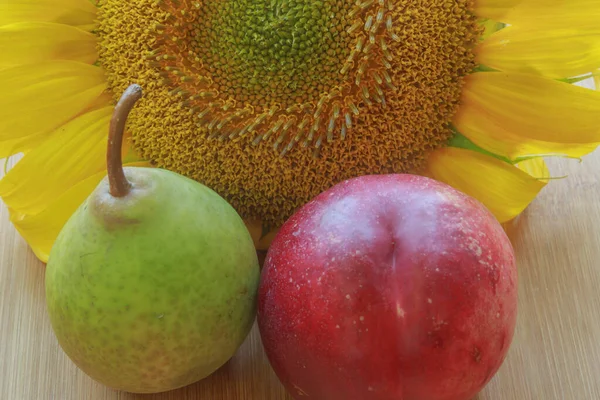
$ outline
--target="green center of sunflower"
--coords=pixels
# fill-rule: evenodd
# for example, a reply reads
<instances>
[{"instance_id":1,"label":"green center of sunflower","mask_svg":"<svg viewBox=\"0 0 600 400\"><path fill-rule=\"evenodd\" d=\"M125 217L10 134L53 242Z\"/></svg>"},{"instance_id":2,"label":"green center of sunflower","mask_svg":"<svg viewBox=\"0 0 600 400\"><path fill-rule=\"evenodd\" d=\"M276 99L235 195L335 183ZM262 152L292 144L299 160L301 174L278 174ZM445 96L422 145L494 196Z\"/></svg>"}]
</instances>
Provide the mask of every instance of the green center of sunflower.
<instances>
[{"instance_id":1,"label":"green center of sunflower","mask_svg":"<svg viewBox=\"0 0 600 400\"><path fill-rule=\"evenodd\" d=\"M100 59L113 93L117 96L132 82L142 84L147 94L129 120L135 148L146 159L204 183L228 199L243 217L257 217L278 225L299 206L340 180L371 173L414 172L422 166L429 151L445 144L451 134L448 125L458 107L463 79L474 67L473 48L480 34L469 0L217 0L102 0L99 6Z\"/></svg>"},{"instance_id":2,"label":"green center of sunflower","mask_svg":"<svg viewBox=\"0 0 600 400\"><path fill-rule=\"evenodd\" d=\"M256 105L269 107L275 105L288 107L318 100L321 95L342 83L344 77L339 72L340 67L349 52L350 36L345 30L331 32L330 20L334 19L347 26L347 16L352 7L352 3L338 5L334 2L278 1L267 0L257 1L245 1L225 3L211 2L199 8L198 19L210 22L205 29L201 29L191 43L193 53L205 67L203 72L213 79L220 92L239 102L251 102Z\"/></svg>"}]
</instances>

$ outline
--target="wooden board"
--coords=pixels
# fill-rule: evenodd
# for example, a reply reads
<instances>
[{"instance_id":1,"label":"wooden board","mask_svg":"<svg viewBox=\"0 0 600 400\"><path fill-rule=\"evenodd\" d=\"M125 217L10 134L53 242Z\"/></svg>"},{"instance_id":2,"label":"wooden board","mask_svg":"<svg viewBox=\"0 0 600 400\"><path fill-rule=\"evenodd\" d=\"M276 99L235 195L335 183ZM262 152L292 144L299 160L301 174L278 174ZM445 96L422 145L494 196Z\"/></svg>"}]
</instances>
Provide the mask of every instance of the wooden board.
<instances>
[{"instance_id":1,"label":"wooden board","mask_svg":"<svg viewBox=\"0 0 600 400\"><path fill-rule=\"evenodd\" d=\"M600 210L600 151L580 163L576 161L554 161L551 165L554 176L569 175L569 179L553 181L522 216L507 227L518 257L520 308L516 336L506 362L491 383L479 396L477 400L600 400ZM1 205L0 212L0 400L176 400L191 399L224 400L290 400L273 373L263 352L256 327L233 359L225 366L204 381L176 391L157 395L135 395L114 391L94 382L74 366L61 350L53 334L45 309L44 284L44 267L34 256L9 223L7 210Z\"/></svg>"}]
</instances>

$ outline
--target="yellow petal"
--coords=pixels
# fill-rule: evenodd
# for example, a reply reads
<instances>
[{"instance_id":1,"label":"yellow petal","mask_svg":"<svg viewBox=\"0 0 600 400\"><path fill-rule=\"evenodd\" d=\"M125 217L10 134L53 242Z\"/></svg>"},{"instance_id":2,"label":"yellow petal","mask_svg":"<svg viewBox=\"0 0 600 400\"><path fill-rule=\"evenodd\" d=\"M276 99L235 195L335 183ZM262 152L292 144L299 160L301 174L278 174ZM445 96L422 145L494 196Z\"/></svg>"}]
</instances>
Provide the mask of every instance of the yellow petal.
<instances>
[{"instance_id":1,"label":"yellow petal","mask_svg":"<svg viewBox=\"0 0 600 400\"><path fill-rule=\"evenodd\" d=\"M48 205L48 207L36 214L30 215L10 210L11 214L11 220L18 231L28 243L38 258L43 262L47 262L50 251L55 240L65 223L95 188L107 172L103 171L93 175L71 187L61 196ZM127 166L135 166L144 167L149 166L145 163L134 163Z\"/></svg>"},{"instance_id":2,"label":"yellow petal","mask_svg":"<svg viewBox=\"0 0 600 400\"><path fill-rule=\"evenodd\" d=\"M24 22L0 26L0 47L2 51L2 57L0 57L0 68L24 64L29 64L49 60L71 60L91 64L95 62L97 58L95 35L71 26L60 24L44 22Z\"/></svg>"},{"instance_id":3,"label":"yellow petal","mask_svg":"<svg viewBox=\"0 0 600 400\"><path fill-rule=\"evenodd\" d=\"M106 173L104 171L92 176L72 187L60 197L53 202L42 212L38 214L29 215L15 211L9 208L11 215L11 221L17 230L30 246L38 258L43 262L47 262L52 245L64 224L77 208L94 189Z\"/></svg>"},{"instance_id":4,"label":"yellow petal","mask_svg":"<svg viewBox=\"0 0 600 400\"><path fill-rule=\"evenodd\" d=\"M435 179L446 183L480 201L493 213L500 222L505 222L515 217L525 209L545 185L543 181L533 177L523 170L518 168L513 165L475 151L451 147L446 147L435 151L430 155L428 165L430 175Z\"/></svg>"},{"instance_id":5,"label":"yellow petal","mask_svg":"<svg viewBox=\"0 0 600 400\"><path fill-rule=\"evenodd\" d=\"M96 26L95 21L97 8L90 0L0 0L0 26L18 22L28 22L40 21L60 23L79 27L86 30L91 30Z\"/></svg>"},{"instance_id":6,"label":"yellow petal","mask_svg":"<svg viewBox=\"0 0 600 400\"><path fill-rule=\"evenodd\" d=\"M519 4L502 15L502 21L512 25L521 27L553 29L568 28L575 29L580 31L589 29L594 30L598 30L598 20L600 20L600 8L597 0L522 0Z\"/></svg>"},{"instance_id":7,"label":"yellow petal","mask_svg":"<svg viewBox=\"0 0 600 400\"><path fill-rule=\"evenodd\" d=\"M473 74L467 77L460 108L453 121L457 130L480 147L493 153L513 159L536 154L558 154L578 157L591 151L600 143L600 92L532 75L517 73L486 72Z\"/></svg>"},{"instance_id":8,"label":"yellow petal","mask_svg":"<svg viewBox=\"0 0 600 400\"><path fill-rule=\"evenodd\" d=\"M48 139L27 153L6 175L0 182L0 195L9 208L28 214L38 213L70 187L76 183L94 174L105 170L105 158L109 126L112 110L111 106L85 114L68 123L50 135Z\"/></svg>"},{"instance_id":9,"label":"yellow petal","mask_svg":"<svg viewBox=\"0 0 600 400\"><path fill-rule=\"evenodd\" d=\"M527 132L521 132L517 133L503 128L496 120L492 120L485 114L485 110L481 110L477 107L470 107L459 111L454 120L457 130L479 147L497 155L513 160L523 157L527 157L535 155L561 155L571 157L580 157L593 151L598 147L599 143L578 143L550 142L533 139L527 136ZM568 140L570 136L565 136L564 140Z\"/></svg>"},{"instance_id":10,"label":"yellow petal","mask_svg":"<svg viewBox=\"0 0 600 400\"><path fill-rule=\"evenodd\" d=\"M0 159L20 153L26 153L50 138L48 137L52 135L34 135L36 134L21 138L17 138L0 141ZM130 132L125 131L123 147L124 149L124 159L126 162L141 161L143 160L138 156L130 145L131 137ZM112 98L109 94L105 92L90 104L90 105L83 113L94 111L112 104Z\"/></svg>"},{"instance_id":11,"label":"yellow petal","mask_svg":"<svg viewBox=\"0 0 600 400\"><path fill-rule=\"evenodd\" d=\"M543 158L541 157L536 157L519 162L516 166L531 176L547 183L550 178L550 173L548 168Z\"/></svg>"},{"instance_id":12,"label":"yellow petal","mask_svg":"<svg viewBox=\"0 0 600 400\"><path fill-rule=\"evenodd\" d=\"M42 134L50 132L70 120L91 104L105 89L106 85L102 69L94 66L72 61L51 61L42 63L8 68L0 71L0 143L5 140L29 136L35 134Z\"/></svg>"},{"instance_id":13,"label":"yellow petal","mask_svg":"<svg viewBox=\"0 0 600 400\"><path fill-rule=\"evenodd\" d=\"M516 6L520 4L523 0L477 0L475 3L475 13L479 16L486 18L490 18L499 21Z\"/></svg>"},{"instance_id":14,"label":"yellow petal","mask_svg":"<svg viewBox=\"0 0 600 400\"><path fill-rule=\"evenodd\" d=\"M600 67L600 29L580 31L576 28L568 29L555 28L551 29L533 29L510 26L490 36L477 47L477 61L487 67L503 71L535 73L558 79L581 75L594 71Z\"/></svg>"},{"instance_id":15,"label":"yellow petal","mask_svg":"<svg viewBox=\"0 0 600 400\"><path fill-rule=\"evenodd\" d=\"M40 143L44 140L42 136L38 135L34 135L22 138L18 138L6 140L0 142L0 159L6 158L11 156L15 154L25 152Z\"/></svg>"}]
</instances>

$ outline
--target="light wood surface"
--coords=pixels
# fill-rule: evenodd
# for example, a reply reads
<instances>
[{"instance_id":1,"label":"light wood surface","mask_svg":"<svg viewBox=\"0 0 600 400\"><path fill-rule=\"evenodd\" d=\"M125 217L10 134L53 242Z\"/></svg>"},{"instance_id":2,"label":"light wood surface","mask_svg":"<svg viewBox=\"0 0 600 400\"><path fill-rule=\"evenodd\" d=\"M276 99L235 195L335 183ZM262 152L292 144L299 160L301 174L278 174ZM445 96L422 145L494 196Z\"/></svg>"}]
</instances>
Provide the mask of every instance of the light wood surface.
<instances>
[{"instance_id":1,"label":"light wood surface","mask_svg":"<svg viewBox=\"0 0 600 400\"><path fill-rule=\"evenodd\" d=\"M568 179L553 181L523 215L507 227L518 257L519 275L519 315L516 335L507 360L495 378L479 396L477 400L600 400L600 200L600 151L582 162L561 160L550 163L555 176L569 175ZM213 375L201 382L179 390L157 395L135 395L114 391L96 383L75 367L61 350L53 334L45 309L44 284L44 269L9 223L7 212L3 204L0 209L0 400L178 400L191 399L214 400L289 400L270 367L264 354L256 327L233 359Z\"/></svg>"}]
</instances>

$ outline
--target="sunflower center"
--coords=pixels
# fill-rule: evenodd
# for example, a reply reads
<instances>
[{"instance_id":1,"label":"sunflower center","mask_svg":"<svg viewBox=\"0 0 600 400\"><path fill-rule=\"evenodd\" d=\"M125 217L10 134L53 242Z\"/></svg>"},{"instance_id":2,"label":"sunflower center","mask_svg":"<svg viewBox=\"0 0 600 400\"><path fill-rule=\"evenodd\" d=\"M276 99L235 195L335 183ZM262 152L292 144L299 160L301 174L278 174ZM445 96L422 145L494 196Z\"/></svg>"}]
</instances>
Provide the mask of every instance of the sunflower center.
<instances>
[{"instance_id":1,"label":"sunflower center","mask_svg":"<svg viewBox=\"0 0 600 400\"><path fill-rule=\"evenodd\" d=\"M318 100L319 95L340 84L343 77L338 71L341 63L348 52L350 37L345 31L330 32L330 19L337 19L334 25L347 24L344 17L350 11L352 4L342 4L338 6L335 2L251 0L232 2L208 2L199 9L198 16L199 21L209 21L196 35L191 44L192 53L198 58L197 66L206 76L211 76L219 92L239 102L251 102L255 105L266 107L277 105L286 107Z\"/></svg>"},{"instance_id":2,"label":"sunflower center","mask_svg":"<svg viewBox=\"0 0 600 400\"><path fill-rule=\"evenodd\" d=\"M100 60L107 73L109 85L116 97L133 81L144 86L146 95L129 119L135 147L144 158L205 183L230 201L243 217L256 217L278 224L309 199L343 179L365 174L415 171L421 167L429 151L445 144L451 134L448 126L458 106L464 76L474 68L473 48L480 34L469 0L210 0L101 0L99 7Z\"/></svg>"}]
</instances>

